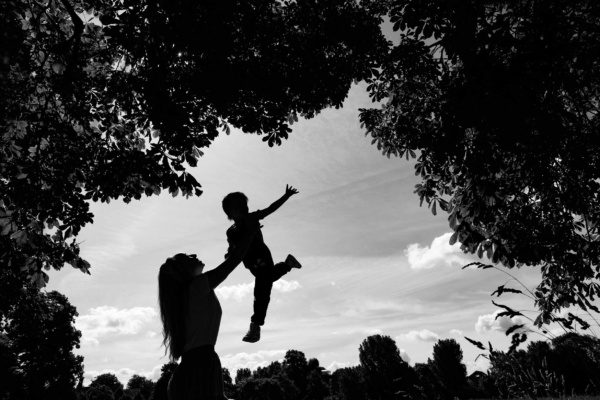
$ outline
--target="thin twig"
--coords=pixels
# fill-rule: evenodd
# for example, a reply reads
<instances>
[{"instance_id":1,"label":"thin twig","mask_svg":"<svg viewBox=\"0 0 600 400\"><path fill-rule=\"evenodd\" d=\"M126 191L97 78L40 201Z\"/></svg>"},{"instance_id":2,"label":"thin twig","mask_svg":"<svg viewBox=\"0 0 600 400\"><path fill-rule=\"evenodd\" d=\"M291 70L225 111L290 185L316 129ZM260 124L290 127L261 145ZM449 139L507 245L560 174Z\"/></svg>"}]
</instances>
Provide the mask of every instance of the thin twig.
<instances>
[{"instance_id":1,"label":"thin twig","mask_svg":"<svg viewBox=\"0 0 600 400\"><path fill-rule=\"evenodd\" d=\"M79 17L70 3L66 0L61 0L61 2L65 7L74 25L74 31L73 35L69 40L73 40L73 49L70 55L67 65L69 73L71 68L75 61L79 51L80 39L84 29L84 25L82 20ZM68 73L65 74L68 75Z\"/></svg>"}]
</instances>

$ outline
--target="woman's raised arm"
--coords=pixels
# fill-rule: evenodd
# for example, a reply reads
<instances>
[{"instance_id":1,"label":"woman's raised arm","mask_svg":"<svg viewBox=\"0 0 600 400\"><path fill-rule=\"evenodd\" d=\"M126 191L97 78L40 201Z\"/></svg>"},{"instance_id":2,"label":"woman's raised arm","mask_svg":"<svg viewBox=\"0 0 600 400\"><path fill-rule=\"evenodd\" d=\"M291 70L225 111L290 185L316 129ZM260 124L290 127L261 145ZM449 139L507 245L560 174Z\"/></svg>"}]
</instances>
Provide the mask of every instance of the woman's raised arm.
<instances>
[{"instance_id":1,"label":"woman's raised arm","mask_svg":"<svg viewBox=\"0 0 600 400\"><path fill-rule=\"evenodd\" d=\"M246 229L242 239L232 252L228 254L228 258L216 268L207 272L206 273L211 288L215 288L226 279L229 274L240 264L249 248L251 242L254 236L259 231L259 225L258 220L254 220L248 219L246 222Z\"/></svg>"}]
</instances>

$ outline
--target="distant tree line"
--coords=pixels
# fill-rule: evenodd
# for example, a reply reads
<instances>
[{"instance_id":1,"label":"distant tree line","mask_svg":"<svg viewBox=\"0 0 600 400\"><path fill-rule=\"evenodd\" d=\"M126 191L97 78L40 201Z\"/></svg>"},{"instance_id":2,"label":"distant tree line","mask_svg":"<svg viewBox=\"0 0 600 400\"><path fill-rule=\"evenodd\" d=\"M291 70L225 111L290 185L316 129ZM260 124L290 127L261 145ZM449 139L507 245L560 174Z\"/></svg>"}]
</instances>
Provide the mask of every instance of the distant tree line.
<instances>
[{"instance_id":1,"label":"distant tree line","mask_svg":"<svg viewBox=\"0 0 600 400\"><path fill-rule=\"evenodd\" d=\"M407 399L420 400L493 399L556 397L570 395L600 394L600 339L574 332L570 332L546 342L542 341L531 342L526 349L507 353L491 349L488 355L491 366L487 374L478 370L468 376L461 347L454 339L441 339L434 345L432 357L424 363L416 363L413 367L403 360L394 340L390 336L376 335L367 337L359 347L359 364L329 372L314 358L307 359L303 351L287 350L284 359L252 371L247 368L238 369L233 379L228 369L223 369L226 393L229 398L237 400L386 400ZM103 374L96 377L89 387L80 390L79 399L167 400L167 383L177 363L163 364L161 376L156 383L135 374L125 387L111 374Z\"/></svg>"},{"instance_id":2,"label":"distant tree line","mask_svg":"<svg viewBox=\"0 0 600 400\"><path fill-rule=\"evenodd\" d=\"M359 346L359 364L329 372L315 358L307 359L303 351L288 350L282 361L276 361L252 371L246 368L238 369L233 377L228 369L223 369L227 397L238 400L382 400L394 399L441 400L494 398L498 399L579 394L600 394L600 339L575 332L570 332L547 341L530 342L526 349L506 353L489 348L483 356L489 359L491 366L487 373L477 371L468 377L461 347L454 339L441 339L434 345L432 356L427 362L410 365L403 359L394 340L390 336L376 335L367 337ZM79 347L80 332L72 325L77 312L64 296L56 292L43 293L33 287L9 295L18 296L19 306L12 309L9 317L0 322L0 400L16 399L129 400L167 400L167 384L177 364L169 363L162 366L160 378L155 382L143 376L133 375L125 386L111 372L96 376L88 387L83 387L83 357L73 355L72 349Z\"/></svg>"},{"instance_id":3,"label":"distant tree line","mask_svg":"<svg viewBox=\"0 0 600 400\"><path fill-rule=\"evenodd\" d=\"M359 347L359 365L341 368L331 373L323 368L316 358L306 359L305 354L297 350L288 350L282 362L276 361L252 371L246 368L238 369L233 380L228 370L224 368L224 374L227 397L238 400L385 400L392 399L441 400L493 398L498 399L544 396L563 396L569 394L600 394L600 339L574 332L570 332L546 342L542 341L532 342L523 350L507 353L491 349L486 356L490 361L491 366L487 374L478 370L468 376L461 347L454 339L441 339L434 345L432 357L425 362L411 366L402 358L394 340L388 336L376 335L367 337ZM155 385L151 400L166 399L166 388L169 377L177 364L171 363L163 366L161 376Z\"/></svg>"}]
</instances>

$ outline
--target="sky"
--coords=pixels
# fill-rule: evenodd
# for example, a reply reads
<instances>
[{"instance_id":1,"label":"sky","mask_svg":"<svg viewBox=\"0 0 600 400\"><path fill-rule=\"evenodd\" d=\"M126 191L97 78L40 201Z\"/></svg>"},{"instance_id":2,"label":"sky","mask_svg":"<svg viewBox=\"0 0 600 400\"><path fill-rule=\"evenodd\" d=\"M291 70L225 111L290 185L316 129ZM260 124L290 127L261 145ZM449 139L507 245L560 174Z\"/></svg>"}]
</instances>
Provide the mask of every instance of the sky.
<instances>
[{"instance_id":1,"label":"sky","mask_svg":"<svg viewBox=\"0 0 600 400\"><path fill-rule=\"evenodd\" d=\"M219 136L190 171L203 186L203 196L186 198L165 193L126 204L119 200L106 204L93 203L94 223L81 230L81 255L91 263L91 276L69 267L51 273L47 290L59 290L79 311L75 326L82 331L81 347L75 352L84 356L86 385L98 374L111 372L125 384L134 373L156 380L160 375L160 367L168 361L161 346L162 337L157 302L157 276L160 265L171 255L181 252L197 254L210 270L220 264L227 249L225 233L230 224L222 210L221 199L230 192L241 191L248 195L250 211L266 207L283 195L288 183L300 191L263 222L263 235L277 263L292 253L304 267L294 270L276 282L260 342L249 344L241 340L248 328L252 307L253 276L241 264L216 291L224 311L216 351L233 377L238 368L256 368L284 358L286 350L298 350L330 370L359 364L359 344L371 334L392 336L409 365L427 361L437 340L452 338L460 344L469 373L488 367L479 350L467 341L465 336L506 351L511 341L503 332L515 323L527 322L519 319L493 318L498 311L490 294L501 284L520 289L519 283L499 270L461 269L476 258L463 254L457 246L449 246L450 229L445 213L434 216L425 205L421 208L413 187L419 182L413 171L414 161L383 157L360 127L357 109L373 106L362 84L353 87L342 109L327 109L313 119L295 122L290 138L279 147L269 148L261 137L236 131ZM527 288L533 288L539 279L539 270L528 267L511 271ZM533 303L524 296L507 294L498 300L517 309L534 311Z\"/></svg>"}]
</instances>

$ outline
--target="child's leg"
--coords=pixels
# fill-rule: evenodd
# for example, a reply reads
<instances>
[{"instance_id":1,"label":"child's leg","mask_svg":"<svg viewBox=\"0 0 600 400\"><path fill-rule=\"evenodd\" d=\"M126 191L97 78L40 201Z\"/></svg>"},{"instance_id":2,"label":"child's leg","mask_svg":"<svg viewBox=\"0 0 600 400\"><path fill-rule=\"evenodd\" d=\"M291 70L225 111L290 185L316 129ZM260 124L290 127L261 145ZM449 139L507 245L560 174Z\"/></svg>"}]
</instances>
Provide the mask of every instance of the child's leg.
<instances>
[{"instance_id":1,"label":"child's leg","mask_svg":"<svg viewBox=\"0 0 600 400\"><path fill-rule=\"evenodd\" d=\"M271 276L272 278L272 282L274 282L278 280L283 276L289 272L291 271L292 267L288 265L288 264L284 262L280 262L280 263L275 264L272 270Z\"/></svg>"},{"instance_id":2,"label":"child's leg","mask_svg":"<svg viewBox=\"0 0 600 400\"><path fill-rule=\"evenodd\" d=\"M256 325L263 326L266 315L273 283L272 276L272 267L265 266L251 271L255 277L254 298L254 313L251 318L251 321Z\"/></svg>"}]
</instances>

